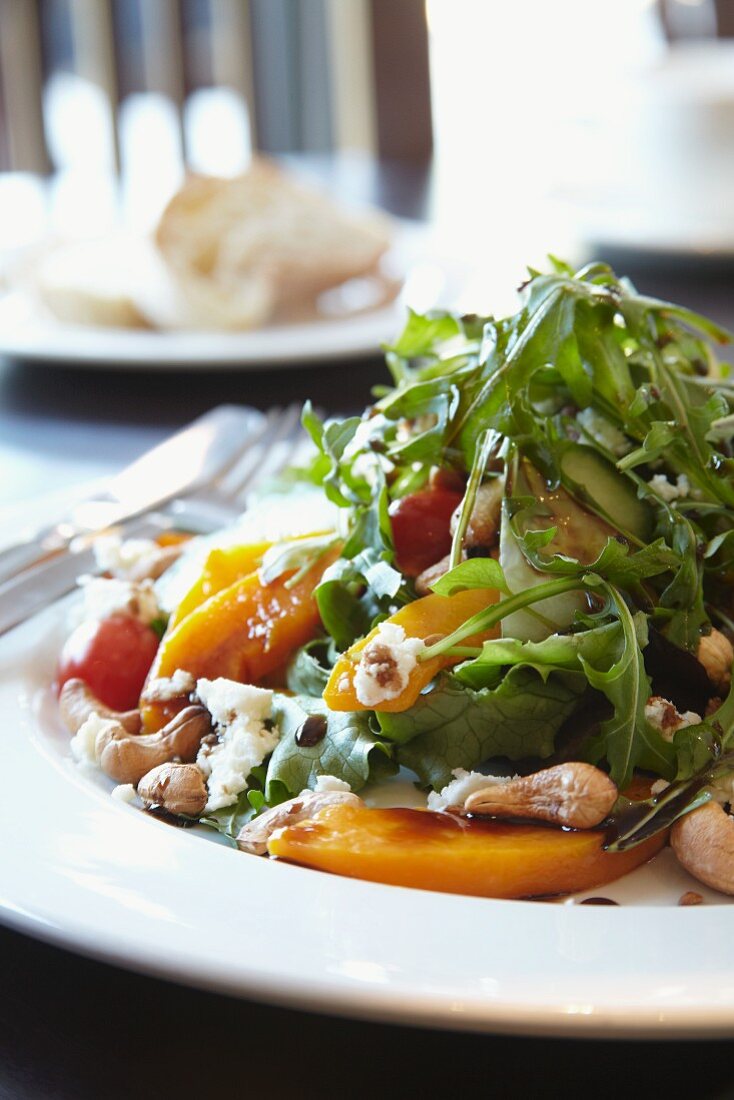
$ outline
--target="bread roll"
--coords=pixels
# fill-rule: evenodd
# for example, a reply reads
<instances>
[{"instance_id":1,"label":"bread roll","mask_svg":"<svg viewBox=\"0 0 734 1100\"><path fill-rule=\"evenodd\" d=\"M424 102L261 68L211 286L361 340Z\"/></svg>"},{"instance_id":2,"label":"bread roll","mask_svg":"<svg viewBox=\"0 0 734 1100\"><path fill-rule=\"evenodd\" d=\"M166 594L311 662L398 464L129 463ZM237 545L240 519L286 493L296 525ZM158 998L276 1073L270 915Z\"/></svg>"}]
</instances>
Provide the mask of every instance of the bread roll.
<instances>
[{"instance_id":1,"label":"bread roll","mask_svg":"<svg viewBox=\"0 0 734 1100\"><path fill-rule=\"evenodd\" d=\"M354 277L372 273L389 244L388 218L375 214L356 216L342 210L330 199L290 178L268 161L256 159L247 173L231 179L196 176L189 178L165 209L155 233L155 241L180 298L179 326L242 329L261 325L276 313L287 314L288 306L313 299L321 292ZM174 310L167 323L174 323Z\"/></svg>"},{"instance_id":2,"label":"bread roll","mask_svg":"<svg viewBox=\"0 0 734 1100\"><path fill-rule=\"evenodd\" d=\"M131 292L145 262L145 246L126 240L106 238L57 245L45 253L18 280L57 320L77 325L128 328L147 327L147 322L138 307Z\"/></svg>"}]
</instances>

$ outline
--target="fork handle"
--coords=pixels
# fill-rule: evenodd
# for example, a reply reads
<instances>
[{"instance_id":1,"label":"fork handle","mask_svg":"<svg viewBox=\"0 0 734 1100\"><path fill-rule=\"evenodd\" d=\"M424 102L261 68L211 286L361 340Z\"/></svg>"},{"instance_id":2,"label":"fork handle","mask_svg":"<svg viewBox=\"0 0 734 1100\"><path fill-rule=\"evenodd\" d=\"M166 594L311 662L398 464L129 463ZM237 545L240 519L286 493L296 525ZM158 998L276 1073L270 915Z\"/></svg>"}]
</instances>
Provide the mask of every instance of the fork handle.
<instances>
[{"instance_id":1,"label":"fork handle","mask_svg":"<svg viewBox=\"0 0 734 1100\"><path fill-rule=\"evenodd\" d=\"M137 519L141 512L131 512L118 502L99 499L80 503L75 510L95 508L95 522L85 523L69 518L41 528L26 538L19 540L0 551L0 585L41 564L71 550L75 540L89 538L112 526Z\"/></svg>"},{"instance_id":2,"label":"fork handle","mask_svg":"<svg viewBox=\"0 0 734 1100\"><path fill-rule=\"evenodd\" d=\"M0 551L0 584L29 569L50 559L67 550L74 536L59 537L55 543L45 542L54 532L54 528L48 528L26 540L12 544Z\"/></svg>"}]
</instances>

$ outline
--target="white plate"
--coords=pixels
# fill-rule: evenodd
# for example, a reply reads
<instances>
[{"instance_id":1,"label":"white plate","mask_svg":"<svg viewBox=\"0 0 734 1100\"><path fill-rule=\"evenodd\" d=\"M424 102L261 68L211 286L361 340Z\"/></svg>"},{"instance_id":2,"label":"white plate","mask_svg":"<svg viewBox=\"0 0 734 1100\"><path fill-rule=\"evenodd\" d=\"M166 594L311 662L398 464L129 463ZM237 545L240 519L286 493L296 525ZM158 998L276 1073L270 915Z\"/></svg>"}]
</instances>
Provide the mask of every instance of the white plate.
<instances>
[{"instance_id":1,"label":"white plate","mask_svg":"<svg viewBox=\"0 0 734 1100\"><path fill-rule=\"evenodd\" d=\"M0 640L0 706L3 716L0 761L2 765L0 915L4 922L29 934L103 960L189 984L311 1010L462 1029L576 1036L676 1037L734 1035L734 944L728 906L693 882L665 857L598 892L621 901L619 908L498 901L398 888L341 878L252 857L159 822L111 799L101 785L77 770L68 757L68 736L61 730L47 686L62 633L59 610L48 612ZM707 897L700 907L676 908L677 897L693 886Z\"/></svg>"},{"instance_id":2,"label":"white plate","mask_svg":"<svg viewBox=\"0 0 734 1100\"><path fill-rule=\"evenodd\" d=\"M385 271L404 282L401 291L389 305L323 320L274 325L247 332L159 332L63 324L42 313L28 295L17 290L0 298L0 354L24 361L39 361L50 364L113 368L197 369L203 367L240 370L306 364L316 360L333 361L376 354L384 343L392 341L402 327L408 306L423 311L441 305L449 307L459 299L466 275L464 264L443 254L431 233L421 224L397 221L394 242L385 259Z\"/></svg>"}]
</instances>

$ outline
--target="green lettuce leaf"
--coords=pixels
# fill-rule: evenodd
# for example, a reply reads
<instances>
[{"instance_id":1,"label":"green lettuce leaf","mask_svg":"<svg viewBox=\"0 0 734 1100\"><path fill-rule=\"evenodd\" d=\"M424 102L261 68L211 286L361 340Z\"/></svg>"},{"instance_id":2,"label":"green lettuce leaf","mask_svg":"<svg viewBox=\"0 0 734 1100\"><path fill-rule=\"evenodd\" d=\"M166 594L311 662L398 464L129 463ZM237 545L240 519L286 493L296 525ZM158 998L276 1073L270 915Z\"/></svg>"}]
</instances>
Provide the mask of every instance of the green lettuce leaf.
<instances>
[{"instance_id":1,"label":"green lettuce leaf","mask_svg":"<svg viewBox=\"0 0 734 1100\"><path fill-rule=\"evenodd\" d=\"M296 695L300 694L318 697L322 695L337 655L332 642L328 639L315 639L299 649L289 663L286 672L286 687Z\"/></svg>"},{"instance_id":2,"label":"green lettuce leaf","mask_svg":"<svg viewBox=\"0 0 734 1100\"><path fill-rule=\"evenodd\" d=\"M371 779L393 774L397 769L392 759L394 749L374 734L371 728L369 712L331 712L322 699L301 695L293 697L276 693L273 702L273 717L280 730L280 739L269 761L265 789L266 802L271 806L314 786L318 775L332 775L347 782L354 791L359 790ZM316 745L309 747L297 745L296 734L310 715L322 716L326 721L326 734Z\"/></svg>"},{"instance_id":3,"label":"green lettuce leaf","mask_svg":"<svg viewBox=\"0 0 734 1100\"><path fill-rule=\"evenodd\" d=\"M455 768L473 769L491 757L505 757L511 760L549 756L553 750L556 733L575 708L586 685L582 676L554 674L545 679L531 668L512 668L496 688L473 691L450 676L443 676L433 689L425 694L406 712L377 714L382 735L397 744L396 761L416 774L421 785L440 789L450 781Z\"/></svg>"}]
</instances>

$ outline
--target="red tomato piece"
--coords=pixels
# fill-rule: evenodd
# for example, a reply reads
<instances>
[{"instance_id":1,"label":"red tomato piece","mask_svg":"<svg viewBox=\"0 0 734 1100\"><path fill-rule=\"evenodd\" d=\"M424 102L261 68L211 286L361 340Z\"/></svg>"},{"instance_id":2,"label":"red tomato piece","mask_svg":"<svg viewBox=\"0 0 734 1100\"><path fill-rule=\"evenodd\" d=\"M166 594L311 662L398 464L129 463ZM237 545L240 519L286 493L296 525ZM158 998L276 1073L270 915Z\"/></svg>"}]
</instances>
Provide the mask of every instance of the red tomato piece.
<instances>
[{"instance_id":1,"label":"red tomato piece","mask_svg":"<svg viewBox=\"0 0 734 1100\"><path fill-rule=\"evenodd\" d=\"M397 566L406 576L416 576L448 554L451 547L450 521L453 513L462 501L462 493L441 488L428 488L409 495L393 503L390 508L390 514Z\"/></svg>"},{"instance_id":2,"label":"red tomato piece","mask_svg":"<svg viewBox=\"0 0 734 1100\"><path fill-rule=\"evenodd\" d=\"M122 711L135 708L138 704L141 691L159 645L159 638L149 626L129 616L117 614L101 620L84 622L75 629L63 646L57 672L57 685L59 690L68 679L81 678L96 698L112 709Z\"/></svg>"}]
</instances>

